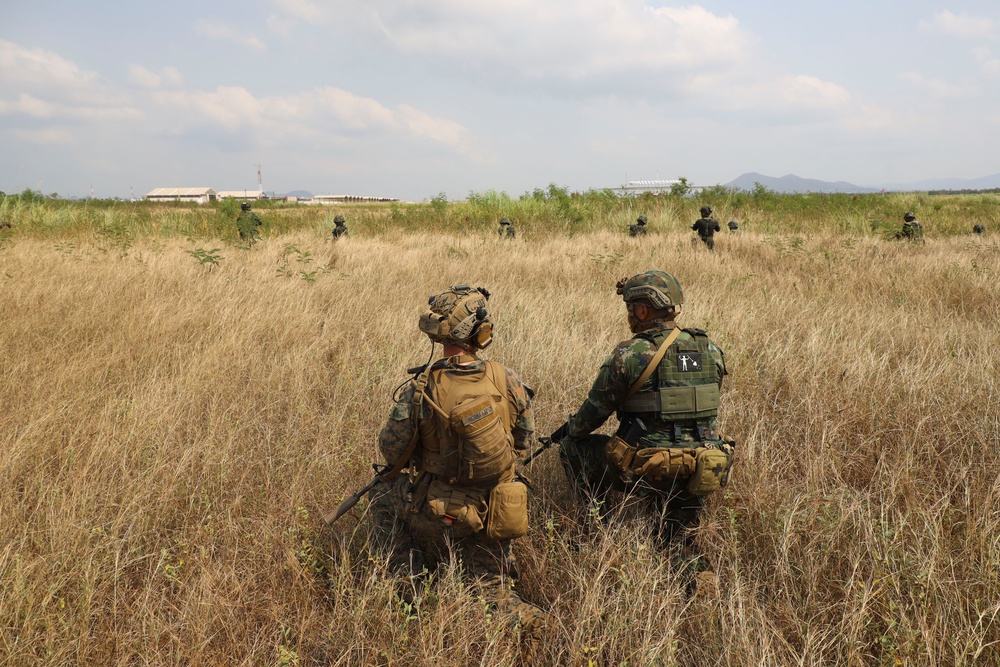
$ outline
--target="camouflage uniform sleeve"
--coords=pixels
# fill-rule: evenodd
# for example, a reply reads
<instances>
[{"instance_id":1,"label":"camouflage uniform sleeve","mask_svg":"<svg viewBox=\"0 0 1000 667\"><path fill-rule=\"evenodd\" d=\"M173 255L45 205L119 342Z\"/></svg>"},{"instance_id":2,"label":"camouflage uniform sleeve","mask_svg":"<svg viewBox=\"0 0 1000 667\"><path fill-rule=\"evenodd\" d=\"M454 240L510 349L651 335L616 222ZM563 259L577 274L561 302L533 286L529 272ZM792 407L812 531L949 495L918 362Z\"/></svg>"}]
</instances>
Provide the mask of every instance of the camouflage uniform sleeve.
<instances>
[{"instance_id":1,"label":"camouflage uniform sleeve","mask_svg":"<svg viewBox=\"0 0 1000 667\"><path fill-rule=\"evenodd\" d=\"M406 451L413 435L416 424L411 415L414 389L412 384L408 384L400 398L393 407L386 423L379 434L378 442L383 457L388 464L393 465Z\"/></svg>"},{"instance_id":2,"label":"camouflage uniform sleeve","mask_svg":"<svg viewBox=\"0 0 1000 667\"><path fill-rule=\"evenodd\" d=\"M718 383L721 390L724 376L729 374L725 364L725 359L724 352L713 342L709 340L709 349L717 368L718 376Z\"/></svg>"},{"instance_id":3,"label":"camouflage uniform sleeve","mask_svg":"<svg viewBox=\"0 0 1000 667\"><path fill-rule=\"evenodd\" d=\"M650 347L649 343L641 339L634 339L618 345L601 367L587 397L577 412L569 418L569 435L576 437L588 434L600 427L618 408L623 401L632 384L641 374L652 355L643 354L645 349Z\"/></svg>"},{"instance_id":4,"label":"camouflage uniform sleeve","mask_svg":"<svg viewBox=\"0 0 1000 667\"><path fill-rule=\"evenodd\" d=\"M527 450L532 440L535 430L533 414L531 403L531 392L511 369L506 369L507 384L508 392L517 413L513 426L512 433L514 441L514 445L517 450Z\"/></svg>"}]
</instances>

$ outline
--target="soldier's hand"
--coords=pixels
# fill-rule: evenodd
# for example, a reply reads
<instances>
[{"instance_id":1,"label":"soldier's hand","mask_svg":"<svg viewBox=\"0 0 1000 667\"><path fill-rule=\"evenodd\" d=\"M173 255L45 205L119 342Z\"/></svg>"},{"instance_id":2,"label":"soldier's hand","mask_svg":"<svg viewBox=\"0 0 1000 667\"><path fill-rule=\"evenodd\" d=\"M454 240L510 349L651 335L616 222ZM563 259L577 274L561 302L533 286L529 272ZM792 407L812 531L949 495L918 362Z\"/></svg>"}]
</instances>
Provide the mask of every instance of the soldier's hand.
<instances>
[{"instance_id":1,"label":"soldier's hand","mask_svg":"<svg viewBox=\"0 0 1000 667\"><path fill-rule=\"evenodd\" d=\"M550 435L550 441L557 443L563 440L567 436L568 432L568 422L564 422L557 430Z\"/></svg>"}]
</instances>

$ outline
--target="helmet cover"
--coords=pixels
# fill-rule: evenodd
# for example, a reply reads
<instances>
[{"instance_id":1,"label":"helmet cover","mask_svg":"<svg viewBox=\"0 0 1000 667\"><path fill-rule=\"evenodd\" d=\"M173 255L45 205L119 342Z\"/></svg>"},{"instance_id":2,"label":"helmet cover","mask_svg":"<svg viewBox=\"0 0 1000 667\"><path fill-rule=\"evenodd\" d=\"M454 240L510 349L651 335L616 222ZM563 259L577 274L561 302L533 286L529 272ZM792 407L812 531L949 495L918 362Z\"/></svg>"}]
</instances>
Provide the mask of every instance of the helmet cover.
<instances>
[{"instance_id":1,"label":"helmet cover","mask_svg":"<svg viewBox=\"0 0 1000 667\"><path fill-rule=\"evenodd\" d=\"M619 281L616 286L618 294L622 295L623 299L627 304L640 299L647 299L653 307L659 309L676 308L685 302L680 284L673 275L661 270L649 270Z\"/></svg>"},{"instance_id":2,"label":"helmet cover","mask_svg":"<svg viewBox=\"0 0 1000 667\"><path fill-rule=\"evenodd\" d=\"M474 288L464 285L451 286L447 291L430 297L428 301L429 308L420 316L419 327L434 342L479 348L484 348L492 342L492 322L486 307L490 294L486 289L480 287Z\"/></svg>"}]
</instances>

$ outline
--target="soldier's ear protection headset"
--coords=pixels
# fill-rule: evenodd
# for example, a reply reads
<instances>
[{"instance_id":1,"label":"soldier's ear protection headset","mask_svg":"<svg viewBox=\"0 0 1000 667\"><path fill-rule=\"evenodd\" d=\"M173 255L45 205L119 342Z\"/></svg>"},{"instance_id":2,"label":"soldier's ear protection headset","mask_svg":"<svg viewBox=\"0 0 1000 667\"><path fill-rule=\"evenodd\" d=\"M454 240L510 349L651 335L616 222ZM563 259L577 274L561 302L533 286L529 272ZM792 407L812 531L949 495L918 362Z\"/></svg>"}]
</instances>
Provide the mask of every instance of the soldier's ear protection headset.
<instances>
[{"instance_id":1,"label":"soldier's ear protection headset","mask_svg":"<svg viewBox=\"0 0 1000 667\"><path fill-rule=\"evenodd\" d=\"M483 287L471 288L466 285L450 286L447 292L429 298L428 304L431 308L422 313L419 320L419 329L435 341L445 344L471 344L482 350L492 343L492 325L486 305L491 293Z\"/></svg>"}]
</instances>

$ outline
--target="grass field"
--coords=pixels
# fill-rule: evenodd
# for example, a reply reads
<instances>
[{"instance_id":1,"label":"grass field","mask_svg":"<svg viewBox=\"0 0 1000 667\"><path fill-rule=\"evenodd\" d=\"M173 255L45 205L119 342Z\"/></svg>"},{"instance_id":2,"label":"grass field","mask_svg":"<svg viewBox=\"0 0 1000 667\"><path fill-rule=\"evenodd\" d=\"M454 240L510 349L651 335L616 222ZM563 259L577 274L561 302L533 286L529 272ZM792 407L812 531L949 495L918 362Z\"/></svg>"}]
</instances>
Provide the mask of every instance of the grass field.
<instances>
[{"instance_id":1,"label":"grass field","mask_svg":"<svg viewBox=\"0 0 1000 667\"><path fill-rule=\"evenodd\" d=\"M719 594L687 600L641 514L627 512L611 525L596 523L573 502L554 451L535 462L531 533L516 544L525 597L551 612L539 665L1000 665L1000 404L997 351L1000 316L1000 251L995 236L930 235L925 244L887 242L876 232L829 223L809 237L796 228L721 236L712 255L677 227L638 242L613 231L629 217L567 234L536 229L510 244L494 239L491 225L473 233L354 228L348 242L330 243L324 217L291 225L272 212L268 237L248 251L206 232L184 236L152 214L150 227L68 222L66 230L17 217L0 251L0 664L519 665L518 642L451 570L412 605L396 599L379 560L366 552L365 501L328 531L318 518L367 481L393 389L430 350L415 324L428 295L460 281L489 288L497 339L486 355L516 369L535 390L538 428L546 434L580 403L610 347L629 335L615 280L652 267L678 275L688 299L680 323L705 328L725 351L729 370L721 414L724 431L739 443L731 486L710 499L700 538L719 575Z\"/></svg>"}]
</instances>

